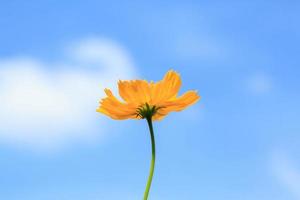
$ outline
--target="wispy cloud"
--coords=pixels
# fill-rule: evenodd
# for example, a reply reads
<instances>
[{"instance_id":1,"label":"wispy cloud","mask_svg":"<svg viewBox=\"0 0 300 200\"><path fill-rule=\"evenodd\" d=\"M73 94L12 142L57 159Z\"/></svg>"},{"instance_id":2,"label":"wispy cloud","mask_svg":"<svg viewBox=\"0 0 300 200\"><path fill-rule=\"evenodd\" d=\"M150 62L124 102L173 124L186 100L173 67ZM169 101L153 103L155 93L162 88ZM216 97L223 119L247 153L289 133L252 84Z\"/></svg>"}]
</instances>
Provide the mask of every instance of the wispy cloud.
<instances>
[{"instance_id":1,"label":"wispy cloud","mask_svg":"<svg viewBox=\"0 0 300 200\"><path fill-rule=\"evenodd\" d=\"M285 153L280 152L282 153L277 152L276 154L275 152L272 158L271 167L272 171L275 176L279 181L281 185L285 187L293 195L298 199L300 200L300 168L294 163L292 159L288 157Z\"/></svg>"},{"instance_id":2,"label":"wispy cloud","mask_svg":"<svg viewBox=\"0 0 300 200\"><path fill-rule=\"evenodd\" d=\"M270 92L272 88L272 82L271 77L263 73L258 73L254 75L253 75L248 78L246 83L247 85L248 91L252 92L251 93L259 95L260 94L264 94Z\"/></svg>"},{"instance_id":3,"label":"wispy cloud","mask_svg":"<svg viewBox=\"0 0 300 200\"><path fill-rule=\"evenodd\" d=\"M127 78L132 77L135 73L135 68L132 59L127 50L115 41L101 38L88 38L76 42L65 48L68 50L69 55L68 59L61 60L53 64L42 62L39 58L31 57L22 57L0 58L0 134L1 142L34 148L48 149L65 143L74 140L82 140L94 134L92 130L99 121L95 122L96 115L95 110L99 99L102 94L103 87L109 86L119 78Z\"/></svg>"},{"instance_id":4,"label":"wispy cloud","mask_svg":"<svg viewBox=\"0 0 300 200\"><path fill-rule=\"evenodd\" d=\"M224 59L228 54L229 49L224 44L220 44L221 42L211 37L195 35L191 34L182 34L185 36L177 38L175 42L174 48L173 48L176 54L182 58L187 59L196 59L205 60L220 59Z\"/></svg>"}]
</instances>

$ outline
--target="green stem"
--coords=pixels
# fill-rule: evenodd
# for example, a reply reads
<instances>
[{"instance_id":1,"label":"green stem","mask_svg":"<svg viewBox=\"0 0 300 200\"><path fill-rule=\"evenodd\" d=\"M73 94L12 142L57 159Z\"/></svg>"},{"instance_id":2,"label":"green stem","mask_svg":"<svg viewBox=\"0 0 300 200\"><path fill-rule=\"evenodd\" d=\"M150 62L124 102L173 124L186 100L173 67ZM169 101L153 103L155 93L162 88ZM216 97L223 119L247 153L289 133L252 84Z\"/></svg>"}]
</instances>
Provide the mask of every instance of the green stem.
<instances>
[{"instance_id":1,"label":"green stem","mask_svg":"<svg viewBox=\"0 0 300 200\"><path fill-rule=\"evenodd\" d=\"M155 141L153 129L152 120L151 116L146 118L147 120L150 132L151 138L152 154L152 158L151 162L150 171L146 187L144 194L144 196L143 200L147 200L148 198L149 193L151 185L154 172L155 160Z\"/></svg>"}]
</instances>

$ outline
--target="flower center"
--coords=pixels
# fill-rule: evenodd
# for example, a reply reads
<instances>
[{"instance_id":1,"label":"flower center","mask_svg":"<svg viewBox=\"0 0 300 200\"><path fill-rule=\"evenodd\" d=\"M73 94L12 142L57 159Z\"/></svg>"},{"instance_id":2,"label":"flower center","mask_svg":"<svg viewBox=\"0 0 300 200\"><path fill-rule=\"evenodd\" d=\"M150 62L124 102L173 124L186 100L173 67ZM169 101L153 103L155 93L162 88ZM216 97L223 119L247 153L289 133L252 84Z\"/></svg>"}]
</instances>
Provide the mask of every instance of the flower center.
<instances>
[{"instance_id":1,"label":"flower center","mask_svg":"<svg viewBox=\"0 0 300 200\"><path fill-rule=\"evenodd\" d=\"M137 109L137 116L141 118L141 119L148 118L146 119L151 119L159 109L160 107L154 105L150 105L147 103L146 103L142 105Z\"/></svg>"}]
</instances>

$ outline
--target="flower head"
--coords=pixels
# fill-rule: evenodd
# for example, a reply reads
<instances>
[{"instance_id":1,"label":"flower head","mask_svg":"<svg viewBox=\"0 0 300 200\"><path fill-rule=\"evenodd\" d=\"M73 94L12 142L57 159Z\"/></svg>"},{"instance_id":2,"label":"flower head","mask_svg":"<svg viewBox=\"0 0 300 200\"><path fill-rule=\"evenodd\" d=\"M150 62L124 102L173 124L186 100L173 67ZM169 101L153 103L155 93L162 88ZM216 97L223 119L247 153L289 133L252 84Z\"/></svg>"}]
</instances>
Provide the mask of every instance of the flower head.
<instances>
[{"instance_id":1,"label":"flower head","mask_svg":"<svg viewBox=\"0 0 300 200\"><path fill-rule=\"evenodd\" d=\"M197 102L201 97L194 91L189 91L178 97L178 93L181 85L181 80L179 74L172 70L169 70L162 80L156 83L143 80L119 81L118 84L119 94L124 101L119 101L112 93L110 89L105 89L106 97L101 100L97 111L117 120L130 119L136 119L151 118L154 120L159 120L166 116L169 113L173 111L180 111Z\"/></svg>"}]
</instances>

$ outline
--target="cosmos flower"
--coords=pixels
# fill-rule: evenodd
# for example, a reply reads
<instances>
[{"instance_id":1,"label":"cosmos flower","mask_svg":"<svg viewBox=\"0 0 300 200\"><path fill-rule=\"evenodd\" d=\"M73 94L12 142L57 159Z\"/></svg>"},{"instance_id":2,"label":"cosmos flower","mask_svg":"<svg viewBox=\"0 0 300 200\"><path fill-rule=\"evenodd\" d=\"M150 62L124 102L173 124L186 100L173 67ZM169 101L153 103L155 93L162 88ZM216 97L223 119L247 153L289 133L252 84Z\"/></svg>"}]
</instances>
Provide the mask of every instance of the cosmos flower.
<instances>
[{"instance_id":1,"label":"cosmos flower","mask_svg":"<svg viewBox=\"0 0 300 200\"><path fill-rule=\"evenodd\" d=\"M144 80L120 81L118 82L119 94L123 100L123 101L118 100L109 89L105 89L106 97L100 101L100 105L97 109L97 111L117 120L132 119L146 119L148 123L151 138L152 156L149 175L144 195L144 200L148 199L150 189L154 172L156 152L155 147L155 140L152 122L154 120L160 120L173 111L180 111L197 102L201 97L194 91L189 91L181 96L177 96L181 85L181 80L179 74L172 70L169 70L162 80L156 83L152 82L149 83Z\"/></svg>"},{"instance_id":2,"label":"cosmos flower","mask_svg":"<svg viewBox=\"0 0 300 200\"><path fill-rule=\"evenodd\" d=\"M178 97L178 93L181 85L181 80L179 74L170 69L162 80L156 83L152 82L149 83L145 80L118 81L119 94L124 101L119 101L109 89L104 89L107 97L101 100L100 105L97 111L117 120L132 119L142 119L147 117L150 114L153 120L159 120L163 118L172 111L180 111L197 102L200 98L195 91L189 91Z\"/></svg>"}]
</instances>

